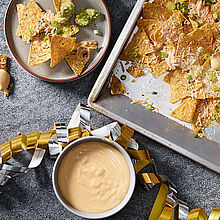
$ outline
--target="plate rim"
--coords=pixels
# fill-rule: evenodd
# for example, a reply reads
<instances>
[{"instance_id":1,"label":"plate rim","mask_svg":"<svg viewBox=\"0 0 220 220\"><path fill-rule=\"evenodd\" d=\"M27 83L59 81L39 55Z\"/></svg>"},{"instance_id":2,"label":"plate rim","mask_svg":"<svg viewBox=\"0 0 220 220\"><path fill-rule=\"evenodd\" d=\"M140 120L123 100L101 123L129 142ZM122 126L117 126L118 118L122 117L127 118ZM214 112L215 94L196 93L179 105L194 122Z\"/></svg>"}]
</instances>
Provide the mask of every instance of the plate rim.
<instances>
[{"instance_id":1,"label":"plate rim","mask_svg":"<svg viewBox=\"0 0 220 220\"><path fill-rule=\"evenodd\" d=\"M109 11L107 6L104 0L100 0L103 4L106 11L107 17L107 21L109 28L109 33L107 37L107 42L103 51L100 57L95 63L94 65L80 75L71 77L67 79L52 79L47 77L41 76L31 71L22 64L16 56L11 47L9 42L7 33L6 29L6 25L8 17L8 14L12 4L12 3L17 0L11 0L7 8L4 20L4 33L7 45L13 57L20 66L26 71L33 76L45 81L61 83L64 82L68 82L83 78L94 70L102 60L104 57L109 46L111 37L111 19Z\"/></svg>"}]
</instances>

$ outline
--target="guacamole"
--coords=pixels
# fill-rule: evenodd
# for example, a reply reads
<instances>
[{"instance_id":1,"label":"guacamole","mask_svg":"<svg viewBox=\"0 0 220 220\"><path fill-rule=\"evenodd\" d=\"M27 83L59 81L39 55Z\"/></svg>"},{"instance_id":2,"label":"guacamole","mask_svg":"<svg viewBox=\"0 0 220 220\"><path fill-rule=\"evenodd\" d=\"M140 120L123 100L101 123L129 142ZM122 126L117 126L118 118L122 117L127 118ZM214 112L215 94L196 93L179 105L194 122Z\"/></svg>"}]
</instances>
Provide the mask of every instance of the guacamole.
<instances>
[{"instance_id":1,"label":"guacamole","mask_svg":"<svg viewBox=\"0 0 220 220\"><path fill-rule=\"evenodd\" d=\"M78 24L80 26L86 26L92 24L95 20L96 19L100 18L101 17L101 13L100 12L95 10L96 9L88 8L82 8L81 10L76 13L76 17L75 20L76 24Z\"/></svg>"},{"instance_id":2,"label":"guacamole","mask_svg":"<svg viewBox=\"0 0 220 220\"><path fill-rule=\"evenodd\" d=\"M60 12L58 12L55 16L55 21L58 23L63 23L67 22L74 13L75 9L75 5L71 2L66 2L62 3L62 4L60 8Z\"/></svg>"}]
</instances>

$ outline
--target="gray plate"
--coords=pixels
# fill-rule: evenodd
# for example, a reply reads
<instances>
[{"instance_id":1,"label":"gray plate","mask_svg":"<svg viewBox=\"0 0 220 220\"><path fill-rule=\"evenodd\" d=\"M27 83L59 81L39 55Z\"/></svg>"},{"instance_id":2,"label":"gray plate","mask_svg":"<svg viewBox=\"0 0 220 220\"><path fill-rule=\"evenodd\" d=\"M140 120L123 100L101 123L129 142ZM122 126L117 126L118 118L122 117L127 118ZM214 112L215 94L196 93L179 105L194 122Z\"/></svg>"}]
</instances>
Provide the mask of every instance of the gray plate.
<instances>
[{"instance_id":1,"label":"gray plate","mask_svg":"<svg viewBox=\"0 0 220 220\"><path fill-rule=\"evenodd\" d=\"M96 67L103 57L107 49L109 43L111 32L111 25L109 13L107 8L103 0L93 0L73 1L76 7L77 11L83 8L93 8L101 12L102 18L96 20L94 24L89 27L81 27L79 33L77 33L76 37L78 41L85 40L95 40L99 43L98 49L94 52L92 57L81 76L76 76L68 65L65 60L64 60L56 66L53 69L49 67L50 61L36 66L35 67L31 67L27 64L30 45L22 41L21 37L16 37L16 32L18 25L18 20L17 16L16 5L20 3L27 5L30 0L12 0L9 6L6 14L5 23L5 34L7 42L11 52L18 63L27 71L33 75L40 78L44 80L58 82L68 81L76 79L86 74ZM52 0L35 0L44 11L49 9L55 12L55 9ZM93 33L93 29L98 29L100 33L98 36Z\"/></svg>"},{"instance_id":2,"label":"gray plate","mask_svg":"<svg viewBox=\"0 0 220 220\"><path fill-rule=\"evenodd\" d=\"M114 96L110 95L110 90L108 87L109 82L108 81L114 68L120 54L129 37L133 30L142 10L142 6L145 0L138 0L125 26L102 71L88 99L88 104L94 109L113 119L129 126L143 134L157 141L182 154L194 160L219 173L220 173L220 149L217 143L204 138L193 139L194 135L192 130L160 114L145 110L142 105L136 104L131 105L131 100L124 96Z\"/></svg>"}]
</instances>

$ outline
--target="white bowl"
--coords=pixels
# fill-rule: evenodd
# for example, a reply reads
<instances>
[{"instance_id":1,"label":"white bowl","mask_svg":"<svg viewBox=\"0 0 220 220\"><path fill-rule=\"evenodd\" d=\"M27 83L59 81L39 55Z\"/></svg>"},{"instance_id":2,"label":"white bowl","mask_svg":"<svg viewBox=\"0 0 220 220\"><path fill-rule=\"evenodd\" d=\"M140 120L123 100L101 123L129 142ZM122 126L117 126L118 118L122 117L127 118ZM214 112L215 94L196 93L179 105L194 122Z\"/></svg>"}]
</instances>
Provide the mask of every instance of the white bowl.
<instances>
[{"instance_id":1,"label":"white bowl","mask_svg":"<svg viewBox=\"0 0 220 220\"><path fill-rule=\"evenodd\" d=\"M133 193L135 186L136 179L134 167L129 155L128 154L122 146L121 146L117 143L105 138L101 138L92 136L88 137L82 138L71 143L64 149L57 159L54 166L53 171L52 178L53 186L56 196L63 206L71 212L79 216L90 219L99 219L103 218L108 217L120 211L129 201ZM76 209L69 204L62 195L60 189L59 190L58 178L58 174L60 165L63 159L68 152L75 147L82 143L89 142L100 142L105 143L119 150L124 157L128 165L130 173L130 183L128 191L121 203L112 209L108 211L101 213L87 213Z\"/></svg>"}]
</instances>

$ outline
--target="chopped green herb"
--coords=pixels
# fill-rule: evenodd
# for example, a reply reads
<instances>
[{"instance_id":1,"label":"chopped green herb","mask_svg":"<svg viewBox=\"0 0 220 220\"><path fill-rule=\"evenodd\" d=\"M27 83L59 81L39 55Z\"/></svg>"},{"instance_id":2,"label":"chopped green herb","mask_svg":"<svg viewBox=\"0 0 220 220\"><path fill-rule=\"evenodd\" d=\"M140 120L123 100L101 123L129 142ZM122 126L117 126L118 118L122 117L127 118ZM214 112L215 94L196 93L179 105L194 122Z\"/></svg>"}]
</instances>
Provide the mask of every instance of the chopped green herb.
<instances>
[{"instance_id":1,"label":"chopped green herb","mask_svg":"<svg viewBox=\"0 0 220 220\"><path fill-rule=\"evenodd\" d=\"M62 30L60 29L56 29L56 31L54 31L58 34L61 34L62 32Z\"/></svg>"},{"instance_id":2,"label":"chopped green herb","mask_svg":"<svg viewBox=\"0 0 220 220\"><path fill-rule=\"evenodd\" d=\"M137 58L138 54L136 51L132 51L131 55L132 55L133 58Z\"/></svg>"},{"instance_id":3,"label":"chopped green herb","mask_svg":"<svg viewBox=\"0 0 220 220\"><path fill-rule=\"evenodd\" d=\"M197 74L197 78L200 78L202 76L201 72L198 72Z\"/></svg>"},{"instance_id":4,"label":"chopped green herb","mask_svg":"<svg viewBox=\"0 0 220 220\"><path fill-rule=\"evenodd\" d=\"M209 13L211 10L211 5L215 3L214 1L210 0L202 0L202 3L207 5L209 8Z\"/></svg>"},{"instance_id":5,"label":"chopped green herb","mask_svg":"<svg viewBox=\"0 0 220 220\"><path fill-rule=\"evenodd\" d=\"M213 15L214 20L218 20L218 12L216 10Z\"/></svg>"},{"instance_id":6,"label":"chopped green herb","mask_svg":"<svg viewBox=\"0 0 220 220\"><path fill-rule=\"evenodd\" d=\"M153 108L154 107L150 104L147 104L146 107L147 110L152 110Z\"/></svg>"},{"instance_id":7,"label":"chopped green herb","mask_svg":"<svg viewBox=\"0 0 220 220\"><path fill-rule=\"evenodd\" d=\"M178 10L184 14L186 14L184 15L188 14L189 10L188 11L188 7L186 3L187 2L182 1L180 3L179 1L176 5L177 10Z\"/></svg>"},{"instance_id":8,"label":"chopped green herb","mask_svg":"<svg viewBox=\"0 0 220 220\"><path fill-rule=\"evenodd\" d=\"M153 95L157 95L159 93L155 91L152 92Z\"/></svg>"},{"instance_id":9,"label":"chopped green herb","mask_svg":"<svg viewBox=\"0 0 220 220\"><path fill-rule=\"evenodd\" d=\"M31 37L36 36L37 32L33 30L29 30L28 32L28 36Z\"/></svg>"},{"instance_id":10,"label":"chopped green herb","mask_svg":"<svg viewBox=\"0 0 220 220\"><path fill-rule=\"evenodd\" d=\"M218 102L217 107L220 108L220 103L219 104Z\"/></svg>"},{"instance_id":11,"label":"chopped green herb","mask_svg":"<svg viewBox=\"0 0 220 220\"><path fill-rule=\"evenodd\" d=\"M194 137L194 138L198 138L199 136L197 133Z\"/></svg>"},{"instance_id":12,"label":"chopped green herb","mask_svg":"<svg viewBox=\"0 0 220 220\"><path fill-rule=\"evenodd\" d=\"M189 81L193 78L192 77L191 75L187 75L189 76L187 77Z\"/></svg>"},{"instance_id":13,"label":"chopped green herb","mask_svg":"<svg viewBox=\"0 0 220 220\"><path fill-rule=\"evenodd\" d=\"M51 21L51 26L53 27L57 27L58 25L59 24L55 21Z\"/></svg>"},{"instance_id":14,"label":"chopped green herb","mask_svg":"<svg viewBox=\"0 0 220 220\"><path fill-rule=\"evenodd\" d=\"M215 85L212 85L211 88L211 90L216 91L214 92L219 91L219 87Z\"/></svg>"},{"instance_id":15,"label":"chopped green herb","mask_svg":"<svg viewBox=\"0 0 220 220\"><path fill-rule=\"evenodd\" d=\"M215 74L211 73L210 72L208 80L211 81L213 80L214 75Z\"/></svg>"},{"instance_id":16,"label":"chopped green herb","mask_svg":"<svg viewBox=\"0 0 220 220\"><path fill-rule=\"evenodd\" d=\"M170 1L170 2L167 3L167 6L166 6L169 11L172 11L176 9L176 4L175 3Z\"/></svg>"},{"instance_id":17,"label":"chopped green herb","mask_svg":"<svg viewBox=\"0 0 220 220\"><path fill-rule=\"evenodd\" d=\"M189 10L187 8L183 8L181 11L182 13L186 15L187 13L188 15Z\"/></svg>"},{"instance_id":18,"label":"chopped green herb","mask_svg":"<svg viewBox=\"0 0 220 220\"><path fill-rule=\"evenodd\" d=\"M204 55L204 59L207 59L205 60L209 59L210 55L211 54L207 53Z\"/></svg>"},{"instance_id":19,"label":"chopped green herb","mask_svg":"<svg viewBox=\"0 0 220 220\"><path fill-rule=\"evenodd\" d=\"M219 114L215 113L212 115L212 120L216 120L216 119L218 115Z\"/></svg>"},{"instance_id":20,"label":"chopped green herb","mask_svg":"<svg viewBox=\"0 0 220 220\"><path fill-rule=\"evenodd\" d=\"M126 80L127 76L126 78L126 75L121 75L120 79L121 77L121 80Z\"/></svg>"},{"instance_id":21,"label":"chopped green herb","mask_svg":"<svg viewBox=\"0 0 220 220\"><path fill-rule=\"evenodd\" d=\"M164 61L166 57L167 59L167 53L165 52L161 52L160 57L161 62L163 59Z\"/></svg>"},{"instance_id":22,"label":"chopped green herb","mask_svg":"<svg viewBox=\"0 0 220 220\"><path fill-rule=\"evenodd\" d=\"M198 14L194 14L192 18L194 20L198 19Z\"/></svg>"},{"instance_id":23,"label":"chopped green herb","mask_svg":"<svg viewBox=\"0 0 220 220\"><path fill-rule=\"evenodd\" d=\"M43 38L43 41L47 41L48 39L48 34L44 36L46 37Z\"/></svg>"}]
</instances>

